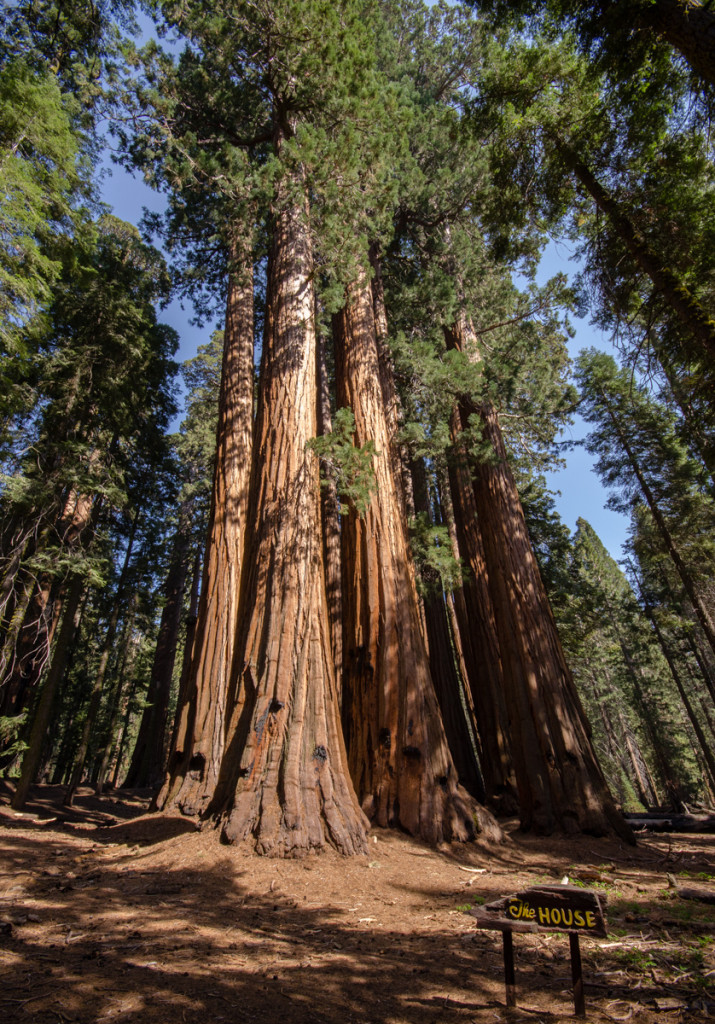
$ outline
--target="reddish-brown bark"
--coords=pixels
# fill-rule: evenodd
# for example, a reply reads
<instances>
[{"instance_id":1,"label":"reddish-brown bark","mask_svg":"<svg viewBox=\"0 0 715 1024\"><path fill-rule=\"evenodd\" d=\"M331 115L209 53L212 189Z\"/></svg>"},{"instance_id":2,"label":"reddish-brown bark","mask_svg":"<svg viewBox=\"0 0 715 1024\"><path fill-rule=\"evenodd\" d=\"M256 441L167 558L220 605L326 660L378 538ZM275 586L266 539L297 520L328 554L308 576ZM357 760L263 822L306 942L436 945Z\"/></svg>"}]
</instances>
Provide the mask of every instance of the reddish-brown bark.
<instances>
[{"instance_id":1,"label":"reddish-brown bark","mask_svg":"<svg viewBox=\"0 0 715 1024\"><path fill-rule=\"evenodd\" d=\"M241 599L240 627L229 699L228 739L214 801L209 810L222 816L224 838L230 842L251 840L259 853L288 857L331 845L346 854L366 851L365 822L351 786L341 730L327 610L321 530L318 463L305 444L317 433L316 345L314 317L313 264L306 202L295 198L303 185L298 171L278 185L269 273L267 310L252 474L250 519L252 534L246 556L245 591Z\"/></svg>"},{"instance_id":2,"label":"reddish-brown bark","mask_svg":"<svg viewBox=\"0 0 715 1024\"><path fill-rule=\"evenodd\" d=\"M490 444L495 459L476 463L473 472L474 489L502 658L522 828L546 832L556 829L602 834L613 829L624 838L631 839L631 833L614 804L593 751L588 726L568 668L530 541L513 476L509 467L495 409L489 405L481 410L484 440Z\"/></svg>"},{"instance_id":3,"label":"reddish-brown bark","mask_svg":"<svg viewBox=\"0 0 715 1024\"><path fill-rule=\"evenodd\" d=\"M514 813L516 809L516 784L512 757L508 715L505 701L502 662L473 490L467 459L460 437L467 424L463 422L459 408L454 408L450 425L453 447L449 468L449 477L458 553L469 574L455 593L455 608L467 679L473 700L482 749L482 770L488 804L503 813Z\"/></svg>"},{"instance_id":4,"label":"reddish-brown bark","mask_svg":"<svg viewBox=\"0 0 715 1024\"><path fill-rule=\"evenodd\" d=\"M566 661L530 540L516 485L508 461L496 410L490 403L478 408L465 397L459 405L463 422L478 414L489 457L472 463L472 483L500 652L522 828L548 833L557 830L602 834L613 830L631 842L633 837L614 803L593 750L588 724ZM450 341L455 348L476 344L476 339L456 329Z\"/></svg>"},{"instance_id":5,"label":"reddish-brown bark","mask_svg":"<svg viewBox=\"0 0 715 1024\"><path fill-rule=\"evenodd\" d=\"M485 803L486 795L476 744L478 728L474 714L473 702L467 700L462 671L463 660L455 656L448 606L448 596L443 591L439 577L435 574L430 580L425 572L423 580L427 585L421 597L431 675L442 716L446 735L460 783L478 802ZM430 501L430 489L424 459L416 459L411 463L415 511L435 518L434 506L440 503Z\"/></svg>"},{"instance_id":6,"label":"reddish-brown bark","mask_svg":"<svg viewBox=\"0 0 715 1024\"><path fill-rule=\"evenodd\" d=\"M321 484L321 516L323 535L323 552L325 565L327 602L331 636L331 645L337 685L340 693L342 677L342 595L340 541L340 516L338 495L334 480L323 480ZM330 432L332 428L330 401L330 392L325 359L325 339L317 336L317 376L319 400L318 405L318 434L322 436Z\"/></svg>"},{"instance_id":7,"label":"reddish-brown bark","mask_svg":"<svg viewBox=\"0 0 715 1024\"><path fill-rule=\"evenodd\" d=\"M2 699L0 703L0 713L18 715L24 709L38 685L49 658L55 630L62 610L61 585L50 572L43 572L34 587L26 581L23 586L31 586L31 598L25 603L20 596L16 611L20 614L23 602L26 608L24 618L14 624L17 630L14 639L9 634L4 638L8 648L3 652L5 676L2 682ZM86 543L87 534L91 536L90 523L96 520L101 503L96 501L94 495L78 493L74 488L65 495L60 513L54 522L52 532L66 550L76 550ZM33 548L46 543L49 530L45 529L33 543ZM95 450L90 454L90 464L97 464L100 458L99 452ZM15 579L19 587L23 587L21 575L17 574Z\"/></svg>"},{"instance_id":8,"label":"reddish-brown bark","mask_svg":"<svg viewBox=\"0 0 715 1024\"><path fill-rule=\"evenodd\" d=\"M176 807L186 814L197 814L204 810L213 796L224 748L226 694L229 683L237 628L239 595L245 543L253 428L253 276L251 263L243 256L229 274L217 435L217 448L200 605L194 638L188 684L179 705L169 755L168 776L156 801L159 808Z\"/></svg>"},{"instance_id":9,"label":"reddish-brown bark","mask_svg":"<svg viewBox=\"0 0 715 1024\"><path fill-rule=\"evenodd\" d=\"M374 495L363 519L352 513L343 521L343 718L352 777L365 812L378 825L399 827L430 842L468 839L483 829L496 836L499 831L492 818L459 786L432 681L422 633L400 490L399 468L390 456L393 439L390 434L392 383L383 379L389 365L380 358L371 291L365 276L349 289L345 308L334 319L338 405L351 407L355 418L355 443L360 447L370 440L376 447Z\"/></svg>"},{"instance_id":10,"label":"reddish-brown bark","mask_svg":"<svg viewBox=\"0 0 715 1024\"><path fill-rule=\"evenodd\" d=\"M79 625L84 582L81 578L74 576L68 584L62 605L62 621L53 647L51 661L38 698L28 739L28 746L23 759L21 773L11 802L14 809L21 810L26 802L30 787L35 780L41 763L46 734L50 723L54 701L65 673L75 635Z\"/></svg>"}]
</instances>

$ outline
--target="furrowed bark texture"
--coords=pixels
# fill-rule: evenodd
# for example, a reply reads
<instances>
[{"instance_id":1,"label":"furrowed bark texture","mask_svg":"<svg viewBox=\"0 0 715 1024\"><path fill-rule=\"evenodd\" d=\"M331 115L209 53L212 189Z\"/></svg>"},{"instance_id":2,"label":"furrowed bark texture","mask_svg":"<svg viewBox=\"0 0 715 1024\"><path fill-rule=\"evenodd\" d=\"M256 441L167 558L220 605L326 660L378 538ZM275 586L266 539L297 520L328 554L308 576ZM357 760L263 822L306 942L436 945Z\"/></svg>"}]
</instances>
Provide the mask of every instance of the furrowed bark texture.
<instances>
[{"instance_id":1,"label":"furrowed bark texture","mask_svg":"<svg viewBox=\"0 0 715 1024\"><path fill-rule=\"evenodd\" d=\"M593 750L586 720L566 662L530 541L516 487L508 463L495 408L488 406L481 410L483 435L493 451L493 458L473 466L474 492L482 534L490 588L501 649L522 828L548 833L558 829L603 834L612 830L631 842L631 833L614 804Z\"/></svg>"},{"instance_id":2,"label":"furrowed bark texture","mask_svg":"<svg viewBox=\"0 0 715 1024\"><path fill-rule=\"evenodd\" d=\"M485 802L486 794L475 743L478 730L472 703L465 699L460 659L455 657L447 605L447 597L437 579L430 591L422 596L430 671L443 720L445 731L460 783L480 804ZM412 463L413 492L416 512L432 515L428 481L424 460L418 459Z\"/></svg>"},{"instance_id":3,"label":"furrowed bark texture","mask_svg":"<svg viewBox=\"0 0 715 1024\"><path fill-rule=\"evenodd\" d=\"M226 694L230 677L237 627L239 597L245 542L253 430L253 278L251 262L245 260L229 276L222 371L220 387L216 461L201 594L187 687L178 707L166 779L156 801L158 809L176 808L188 816L203 812L213 796L224 748Z\"/></svg>"},{"instance_id":4,"label":"furrowed bark texture","mask_svg":"<svg viewBox=\"0 0 715 1024\"><path fill-rule=\"evenodd\" d=\"M380 386L389 443L384 452L389 453L393 477L400 501L403 517L408 518L414 515L414 500L412 490L412 481L407 458L399 442L399 433L401 426L401 408L394 375L393 362L388 339L388 326L380 260L376 251L372 250L370 258L373 272L373 277L370 285L376 338ZM415 580L414 564L410 561L410 569L413 580Z\"/></svg>"},{"instance_id":5,"label":"furrowed bark texture","mask_svg":"<svg viewBox=\"0 0 715 1024\"><path fill-rule=\"evenodd\" d=\"M509 717L511 744L522 828L548 833L558 830L602 834L613 830L632 843L632 834L616 807L596 758L585 716L564 656L554 619L532 549L521 504L508 462L496 410L489 404L478 409L466 396L459 405L463 423L477 413L492 457L471 466L475 506L481 534L487 577L502 662L505 701ZM474 346L477 359L476 338L465 323L446 339L456 348Z\"/></svg>"},{"instance_id":6,"label":"furrowed bark texture","mask_svg":"<svg viewBox=\"0 0 715 1024\"><path fill-rule=\"evenodd\" d=\"M495 837L500 833L493 819L460 787L447 743L421 631L416 593L395 466L390 456L391 445L385 396L390 394L390 382L383 382L370 286L365 277L349 289L346 307L334 319L338 405L351 407L355 417L355 442L360 447L372 439L378 454L374 457L375 490L363 520L352 513L343 522L343 718L352 776L364 810L376 825L399 827L432 843L469 839L481 830Z\"/></svg>"},{"instance_id":7,"label":"furrowed bark texture","mask_svg":"<svg viewBox=\"0 0 715 1024\"><path fill-rule=\"evenodd\" d=\"M467 426L458 409L454 408L450 428L454 448L449 467L449 477L459 556L471 572L455 593L455 607L468 682L474 705L482 748L482 771L489 805L505 813L516 813L516 787L500 650L473 490L466 454L460 442L461 431Z\"/></svg>"},{"instance_id":8,"label":"furrowed bark texture","mask_svg":"<svg viewBox=\"0 0 715 1024\"><path fill-rule=\"evenodd\" d=\"M331 845L346 855L366 852L365 822L350 782L340 723L327 610L321 530L318 463L305 444L317 431L316 348L312 278L313 264L306 202L293 198L303 187L299 172L279 185L269 272L268 298L251 492L251 544L247 551L245 599L241 602L241 629L231 689L227 746L212 811L223 812L223 838L229 842L252 840L258 853L290 857Z\"/></svg>"},{"instance_id":9,"label":"furrowed bark texture","mask_svg":"<svg viewBox=\"0 0 715 1024\"><path fill-rule=\"evenodd\" d=\"M336 680L339 691L342 683L342 601L339 500L334 480L321 483L321 515L323 535L323 550L326 578L326 592L331 635L331 644ZM324 435L332 430L330 402L330 391L325 358L325 339L317 337L317 374L319 399L318 406L318 435Z\"/></svg>"}]
</instances>

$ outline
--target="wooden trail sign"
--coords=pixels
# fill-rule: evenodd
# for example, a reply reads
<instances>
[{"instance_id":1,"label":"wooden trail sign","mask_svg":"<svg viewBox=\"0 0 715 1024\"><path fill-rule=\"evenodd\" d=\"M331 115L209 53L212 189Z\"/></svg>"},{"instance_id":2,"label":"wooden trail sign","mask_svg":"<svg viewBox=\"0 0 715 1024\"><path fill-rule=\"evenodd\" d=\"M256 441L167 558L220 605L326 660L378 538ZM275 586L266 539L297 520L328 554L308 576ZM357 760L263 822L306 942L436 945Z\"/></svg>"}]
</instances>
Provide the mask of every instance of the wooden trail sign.
<instances>
[{"instance_id":1,"label":"wooden trail sign","mask_svg":"<svg viewBox=\"0 0 715 1024\"><path fill-rule=\"evenodd\" d=\"M503 931L503 940L506 994L507 1006L516 1006L512 932L563 931L569 933L575 1013L585 1017L585 1002L579 941L580 934L602 937L607 936L604 909L605 898L601 893L567 885L549 886L543 884L467 911L476 919L477 927Z\"/></svg>"}]
</instances>

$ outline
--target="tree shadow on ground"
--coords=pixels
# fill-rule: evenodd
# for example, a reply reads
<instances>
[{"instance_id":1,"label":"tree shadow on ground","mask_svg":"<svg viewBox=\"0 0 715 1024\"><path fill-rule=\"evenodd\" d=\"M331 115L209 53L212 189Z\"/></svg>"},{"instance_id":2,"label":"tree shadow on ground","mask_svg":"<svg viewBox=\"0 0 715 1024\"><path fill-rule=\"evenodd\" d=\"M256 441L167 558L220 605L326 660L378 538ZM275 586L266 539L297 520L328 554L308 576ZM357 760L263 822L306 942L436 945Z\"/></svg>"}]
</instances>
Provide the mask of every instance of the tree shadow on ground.
<instances>
[{"instance_id":1,"label":"tree shadow on ground","mask_svg":"<svg viewBox=\"0 0 715 1024\"><path fill-rule=\"evenodd\" d=\"M13 811L9 805L15 790L13 783L7 780L0 780L0 808L3 826L17 822L26 825L28 821L34 819L41 823L53 824L59 822L105 825L121 820L129 820L147 813L153 790L112 790L99 798L91 787L78 787L72 806L66 806L62 803L68 787L60 785L37 785L30 788L25 807L21 812Z\"/></svg>"},{"instance_id":2,"label":"tree shadow on ground","mask_svg":"<svg viewBox=\"0 0 715 1024\"><path fill-rule=\"evenodd\" d=\"M383 884L378 898L385 904L405 902L409 891L423 911L403 918L405 925L384 927L371 916L359 917L357 908L372 890L374 873L362 858L343 863L345 907L332 904L321 888L320 858L255 868L255 859L213 845L205 847L206 864L201 863L206 835L169 841L165 861L157 862L158 838L130 848L148 819L86 833L58 829L42 852L31 834L0 830L0 861L4 873L3 914L13 924L10 934L0 935L0 956L6 978L0 993L0 1015L7 1024L118 1022L125 1024L192 1024L288 1021L292 1024L450 1024L507 1020L565 1021L572 1019L567 943L520 936L517 945L517 983L521 1008L505 1011L500 936L475 932L457 933L436 925L424 911L459 898L436 878L422 882L418 861L408 882ZM605 1007L634 1003L634 986L640 978L637 964L594 990L586 984L590 1021L612 1020ZM621 964L614 955L586 953L587 970ZM669 995L668 984L651 985L652 998ZM689 1008L681 1020L701 1020L698 1009ZM641 1008L639 1023L658 1019ZM168 819L157 818L157 838Z\"/></svg>"}]
</instances>

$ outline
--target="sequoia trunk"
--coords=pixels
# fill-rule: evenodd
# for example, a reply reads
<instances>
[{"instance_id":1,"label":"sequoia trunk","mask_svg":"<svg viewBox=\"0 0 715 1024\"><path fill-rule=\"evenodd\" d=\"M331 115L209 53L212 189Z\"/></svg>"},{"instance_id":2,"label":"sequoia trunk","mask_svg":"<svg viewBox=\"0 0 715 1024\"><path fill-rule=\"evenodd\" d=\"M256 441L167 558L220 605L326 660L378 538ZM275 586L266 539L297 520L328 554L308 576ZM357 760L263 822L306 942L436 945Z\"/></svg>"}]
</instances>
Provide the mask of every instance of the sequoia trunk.
<instances>
[{"instance_id":1,"label":"sequoia trunk","mask_svg":"<svg viewBox=\"0 0 715 1024\"><path fill-rule=\"evenodd\" d=\"M340 536L340 511L336 486L333 480L322 481L321 492L321 516L323 535L323 549L326 577L326 590L331 636L331 644L337 684L340 689L342 678L342 602ZM325 339L317 336L317 374L319 401L318 406L318 433L323 436L332 430L330 394L325 355Z\"/></svg>"},{"instance_id":2,"label":"sequoia trunk","mask_svg":"<svg viewBox=\"0 0 715 1024\"><path fill-rule=\"evenodd\" d=\"M563 653L555 623L528 534L523 510L507 457L496 410L489 404L478 407L465 396L459 404L463 424L472 416L479 417L484 442L490 453L488 458L472 462L472 479L476 514L482 538L485 566L502 662L505 695L522 828L549 834L555 830L601 834L613 830L632 843L633 836L615 805L597 761L585 716ZM447 339L455 349L473 345L472 358L479 358L474 335L465 323Z\"/></svg>"},{"instance_id":3,"label":"sequoia trunk","mask_svg":"<svg viewBox=\"0 0 715 1024\"><path fill-rule=\"evenodd\" d=\"M240 628L229 695L227 743L215 796L209 811L222 814L224 839L230 842L253 839L257 852L288 857L332 845L345 854L366 852L365 823L350 782L341 730L327 610L321 529L318 463L306 446L317 430L316 345L314 317L313 266L307 203L301 171L293 171L278 184L268 278L268 298L251 485L250 536L241 603Z\"/></svg>"},{"instance_id":4,"label":"sequoia trunk","mask_svg":"<svg viewBox=\"0 0 715 1024\"><path fill-rule=\"evenodd\" d=\"M423 639L400 490L399 468L391 456L395 443L387 425L395 414L385 405L395 387L382 379L387 364L380 360L371 291L365 276L348 290L347 305L334 319L337 403L351 408L355 418L355 444L375 443L375 490L363 519L353 511L344 520L342 532L343 570L343 718L352 777L365 812L377 825L399 827L432 843L468 839L484 828L495 836L500 833L492 818L460 787L446 740Z\"/></svg>"},{"instance_id":5,"label":"sequoia trunk","mask_svg":"<svg viewBox=\"0 0 715 1024\"><path fill-rule=\"evenodd\" d=\"M495 618L490 593L482 541L467 458L461 439L462 432L468 424L464 422L457 407L452 412L450 426L453 449L449 465L449 479L459 555L469 572L455 595L455 605L468 682L474 705L482 748L482 768L488 804L505 813L516 813L516 788L509 730L509 720L505 701L503 671ZM458 325L446 334L448 347L461 347L461 329Z\"/></svg>"},{"instance_id":6,"label":"sequoia trunk","mask_svg":"<svg viewBox=\"0 0 715 1024\"><path fill-rule=\"evenodd\" d=\"M473 473L475 500L482 533L489 583L501 648L522 827L548 833L556 829L602 834L612 829L631 842L631 833L614 804L593 751L587 723L566 662L530 541L519 497L508 463L495 408L486 405L481 411L483 436L494 454L491 459L475 463Z\"/></svg>"},{"instance_id":7,"label":"sequoia trunk","mask_svg":"<svg viewBox=\"0 0 715 1024\"><path fill-rule=\"evenodd\" d=\"M244 254L229 276L217 435L217 449L203 579L188 685L178 708L170 752L167 778L157 800L158 809L176 807L186 814L196 814L205 809L214 792L224 747L226 695L231 671L237 626L239 595L244 552L253 430L253 267Z\"/></svg>"}]
</instances>

